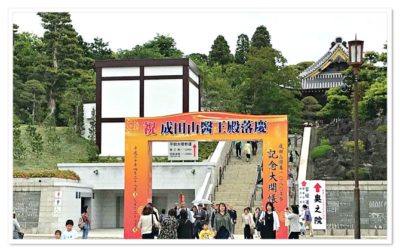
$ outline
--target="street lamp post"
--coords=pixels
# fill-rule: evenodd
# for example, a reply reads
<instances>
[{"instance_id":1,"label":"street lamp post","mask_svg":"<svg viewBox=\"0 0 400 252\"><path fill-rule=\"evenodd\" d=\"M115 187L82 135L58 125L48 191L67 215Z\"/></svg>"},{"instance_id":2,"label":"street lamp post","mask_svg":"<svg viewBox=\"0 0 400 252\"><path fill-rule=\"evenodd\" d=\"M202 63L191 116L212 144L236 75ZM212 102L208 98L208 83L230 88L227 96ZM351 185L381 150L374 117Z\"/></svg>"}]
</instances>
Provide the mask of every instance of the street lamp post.
<instances>
[{"instance_id":1,"label":"street lamp post","mask_svg":"<svg viewBox=\"0 0 400 252\"><path fill-rule=\"evenodd\" d=\"M358 75L360 68L363 63L363 47L364 41L358 40L356 35L355 40L348 42L349 48L349 63L352 67L353 73L355 77L354 88L354 96L353 105L354 117L353 115L354 123L354 172L355 176L354 199L354 216L355 220L354 225L354 239L361 239L360 220L360 199L359 176L359 159L358 136L359 123L358 108L359 93L358 88Z\"/></svg>"}]
</instances>

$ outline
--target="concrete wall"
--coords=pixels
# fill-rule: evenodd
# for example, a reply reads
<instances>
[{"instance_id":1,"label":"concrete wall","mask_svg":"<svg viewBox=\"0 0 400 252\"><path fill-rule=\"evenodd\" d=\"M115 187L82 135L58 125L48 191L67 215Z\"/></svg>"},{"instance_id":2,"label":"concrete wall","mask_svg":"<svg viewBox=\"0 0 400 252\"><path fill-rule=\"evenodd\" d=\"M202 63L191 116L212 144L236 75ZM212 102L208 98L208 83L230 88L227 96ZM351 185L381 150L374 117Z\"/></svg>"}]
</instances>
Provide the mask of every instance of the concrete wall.
<instances>
[{"instance_id":1,"label":"concrete wall","mask_svg":"<svg viewBox=\"0 0 400 252\"><path fill-rule=\"evenodd\" d=\"M214 163L204 162L193 163L186 162L184 163L153 163L152 179L153 189L193 189L197 190L202 184L206 174L214 168ZM77 163L63 164L58 164L59 170L71 170L77 173L81 178L80 182L89 186L95 190L124 190L124 163Z\"/></svg>"},{"instance_id":2,"label":"concrete wall","mask_svg":"<svg viewBox=\"0 0 400 252\"><path fill-rule=\"evenodd\" d=\"M327 231L317 231L317 233L324 233L328 235L354 235L353 222L353 199L354 181L326 181L326 186L327 194L331 192L339 192L342 197L344 192L346 192L347 197L339 198L336 200L327 200ZM382 226L377 225L377 228L361 228L361 236L386 236L387 232L386 228L387 224L392 218L387 215L387 200L386 196L387 188L387 181L360 181L361 201L361 222L362 226L367 227L365 221L374 221L374 218L367 216L371 211L380 213L384 215L385 220ZM379 209L375 206L368 206L368 202L374 202L376 195L380 195L379 200L381 203ZM342 211L339 213L336 211Z\"/></svg>"},{"instance_id":3,"label":"concrete wall","mask_svg":"<svg viewBox=\"0 0 400 252\"><path fill-rule=\"evenodd\" d=\"M31 228L23 229L24 232L37 234L38 233L54 233L56 229L65 230L65 223L67 219L73 219L76 228L80 215L81 205L81 199L76 197L78 192L81 195L92 195L92 191L89 186L82 184L77 181L71 180L52 178L41 178L23 179L15 178L13 182L13 192L40 192L39 218L37 228ZM62 191L62 195L57 205L56 201L55 192ZM17 220L19 216L24 215L24 212L17 212Z\"/></svg>"}]
</instances>

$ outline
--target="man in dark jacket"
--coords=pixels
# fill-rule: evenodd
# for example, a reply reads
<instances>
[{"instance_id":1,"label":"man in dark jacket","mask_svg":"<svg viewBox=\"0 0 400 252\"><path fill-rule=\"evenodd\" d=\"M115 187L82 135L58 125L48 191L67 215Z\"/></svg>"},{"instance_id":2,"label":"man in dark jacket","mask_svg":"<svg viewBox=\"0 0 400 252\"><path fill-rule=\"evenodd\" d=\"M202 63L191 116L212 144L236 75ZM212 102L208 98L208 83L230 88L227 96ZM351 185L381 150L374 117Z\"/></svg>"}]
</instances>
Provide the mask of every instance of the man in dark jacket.
<instances>
[{"instance_id":1,"label":"man in dark jacket","mask_svg":"<svg viewBox=\"0 0 400 252\"><path fill-rule=\"evenodd\" d=\"M237 219L237 215L236 210L233 210L235 209L231 206L229 206L228 211L229 214L232 222L232 234L236 233L235 232L235 227Z\"/></svg>"},{"instance_id":2,"label":"man in dark jacket","mask_svg":"<svg viewBox=\"0 0 400 252\"><path fill-rule=\"evenodd\" d=\"M193 234L194 228L193 224L192 222L188 220L188 215L186 210L184 209L183 208L180 212L180 218L178 221L179 224L177 230L177 238L180 239L193 239L194 237L194 232Z\"/></svg>"}]
</instances>

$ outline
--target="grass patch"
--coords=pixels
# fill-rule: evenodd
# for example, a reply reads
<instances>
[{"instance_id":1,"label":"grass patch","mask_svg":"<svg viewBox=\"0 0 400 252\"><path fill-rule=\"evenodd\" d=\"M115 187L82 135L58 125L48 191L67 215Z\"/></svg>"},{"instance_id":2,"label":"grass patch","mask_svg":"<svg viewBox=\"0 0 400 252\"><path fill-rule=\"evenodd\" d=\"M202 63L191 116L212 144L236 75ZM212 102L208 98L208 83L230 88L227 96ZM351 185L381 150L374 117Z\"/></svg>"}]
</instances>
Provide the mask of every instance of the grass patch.
<instances>
[{"instance_id":1,"label":"grass patch","mask_svg":"<svg viewBox=\"0 0 400 252\"><path fill-rule=\"evenodd\" d=\"M60 139L58 151L54 152L54 147L49 143L45 128L41 126L37 126L37 132L43 136L44 146L43 153L39 159L32 153L28 151L23 159L18 160L14 159L14 169L19 170L52 170L57 168L57 163L68 163L87 162L88 158L86 149L89 141L77 135L69 127L56 127L56 133ZM29 144L27 140L26 131L27 126L25 125L20 126L21 132L21 142L28 148Z\"/></svg>"},{"instance_id":2,"label":"grass patch","mask_svg":"<svg viewBox=\"0 0 400 252\"><path fill-rule=\"evenodd\" d=\"M60 178L67 179L80 180L80 178L75 172L68 170L63 170L51 169L53 170L45 169L39 169L35 170L14 170L13 175L14 178Z\"/></svg>"}]
</instances>

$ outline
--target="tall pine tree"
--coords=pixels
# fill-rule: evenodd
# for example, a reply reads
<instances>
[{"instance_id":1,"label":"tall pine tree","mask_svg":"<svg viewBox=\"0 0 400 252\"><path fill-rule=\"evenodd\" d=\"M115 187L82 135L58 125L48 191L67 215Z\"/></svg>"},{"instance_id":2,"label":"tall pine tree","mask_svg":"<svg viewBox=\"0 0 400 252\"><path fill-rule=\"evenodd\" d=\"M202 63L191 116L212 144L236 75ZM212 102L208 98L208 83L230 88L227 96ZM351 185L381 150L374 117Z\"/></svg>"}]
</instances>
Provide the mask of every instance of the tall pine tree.
<instances>
[{"instance_id":1,"label":"tall pine tree","mask_svg":"<svg viewBox=\"0 0 400 252\"><path fill-rule=\"evenodd\" d=\"M232 62L232 57L228 43L222 35L219 35L214 41L214 42L209 53L209 61L210 65L217 63L222 64L220 65L225 65L231 62Z\"/></svg>"},{"instance_id":2,"label":"tall pine tree","mask_svg":"<svg viewBox=\"0 0 400 252\"><path fill-rule=\"evenodd\" d=\"M92 67L93 59L84 54L85 44L73 27L71 23L71 18L69 13L37 13L42 19L42 24L45 30L43 41L45 48L44 53L47 59L44 63L46 70L44 74L45 80L47 84L48 108L49 112L45 120L52 120L51 117L55 117L56 125L73 126L76 132L80 133L82 126L82 110L83 102L88 101L93 102L95 95L95 75Z\"/></svg>"},{"instance_id":3,"label":"tall pine tree","mask_svg":"<svg viewBox=\"0 0 400 252\"><path fill-rule=\"evenodd\" d=\"M42 25L45 30L43 41L45 45L45 53L47 57L45 78L48 84L47 88L49 112L47 117L56 116L56 120L58 123L58 118L56 114L57 105L63 93L67 88L69 80L79 78L80 74L78 68L83 62L83 50L79 44L78 35L71 23L70 13L46 13L42 12L37 14L42 18Z\"/></svg>"},{"instance_id":4,"label":"tall pine tree","mask_svg":"<svg viewBox=\"0 0 400 252\"><path fill-rule=\"evenodd\" d=\"M235 62L239 64L244 64L247 60L247 55L249 50L250 44L248 36L245 34L241 34L238 36L236 49L235 56Z\"/></svg>"},{"instance_id":5,"label":"tall pine tree","mask_svg":"<svg viewBox=\"0 0 400 252\"><path fill-rule=\"evenodd\" d=\"M251 47L259 48L266 47L272 47L271 43L270 39L271 41L270 35L267 29L264 25L260 25L262 26L257 27L255 32L252 37L251 42Z\"/></svg>"}]
</instances>

